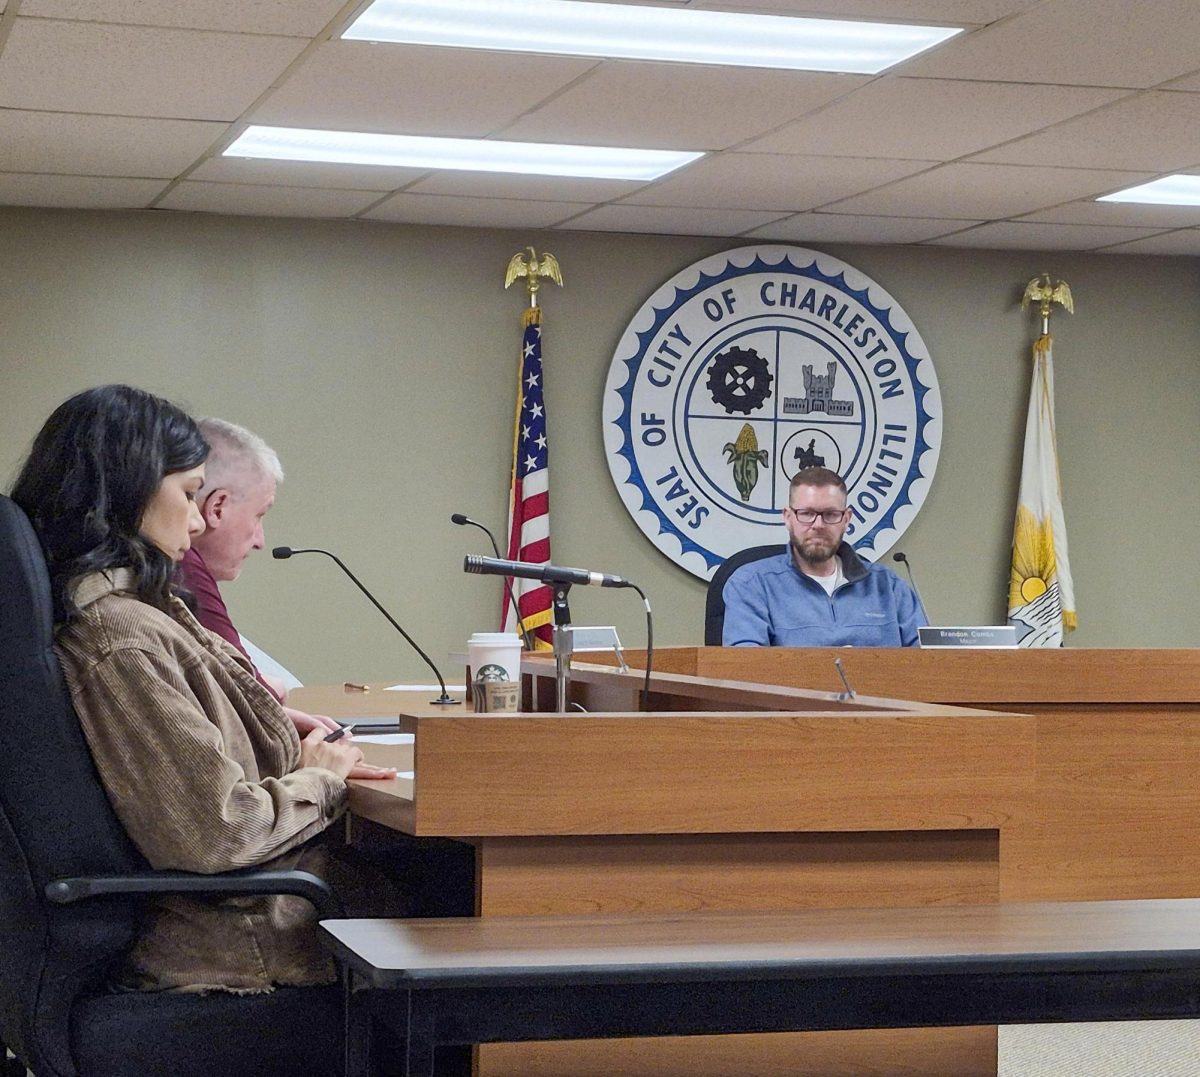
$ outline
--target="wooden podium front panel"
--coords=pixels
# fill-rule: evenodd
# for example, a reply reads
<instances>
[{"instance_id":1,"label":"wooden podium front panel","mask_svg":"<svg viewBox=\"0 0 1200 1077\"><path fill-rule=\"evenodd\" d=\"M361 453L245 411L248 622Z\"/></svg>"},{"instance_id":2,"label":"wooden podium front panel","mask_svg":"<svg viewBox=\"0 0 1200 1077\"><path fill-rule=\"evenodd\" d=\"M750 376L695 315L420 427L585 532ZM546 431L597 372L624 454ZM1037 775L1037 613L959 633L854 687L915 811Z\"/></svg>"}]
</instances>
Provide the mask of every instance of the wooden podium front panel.
<instances>
[{"instance_id":1,"label":"wooden podium front panel","mask_svg":"<svg viewBox=\"0 0 1200 1077\"><path fill-rule=\"evenodd\" d=\"M1200 805L1200 649L1101 649L931 650L863 648L838 651L852 686L860 693L921 699L925 701L1031 713L1035 716L1036 767L1031 799L1003 832L1001 891L1002 900L1105 900L1200 896L1200 847L1193 836ZM835 692L839 685L829 650L741 648L672 648L655 656L669 665L693 666L700 675ZM628 660L635 665L644 657L632 652Z\"/></svg>"},{"instance_id":2,"label":"wooden podium front panel","mask_svg":"<svg viewBox=\"0 0 1200 1077\"><path fill-rule=\"evenodd\" d=\"M997 1066L997 1034L994 1026L941 1029L892 1029L852 1031L576 1041L517 1044L493 1044L480 1047L480 1077L690 1077L942 1077L995 1077Z\"/></svg>"},{"instance_id":3,"label":"wooden podium front panel","mask_svg":"<svg viewBox=\"0 0 1200 1077\"><path fill-rule=\"evenodd\" d=\"M1031 810L1004 835L1002 900L1099 900L1200 897L1200 845L1195 838L1200 813L1200 705L1059 706L1036 714L1037 776Z\"/></svg>"},{"instance_id":4,"label":"wooden podium front panel","mask_svg":"<svg viewBox=\"0 0 1200 1077\"><path fill-rule=\"evenodd\" d=\"M640 835L557 838L489 838L479 841L480 915L566 915L571 914L815 908L993 903L999 899L999 840L995 830L828 834Z\"/></svg>"},{"instance_id":5,"label":"wooden podium front panel","mask_svg":"<svg viewBox=\"0 0 1200 1077\"><path fill-rule=\"evenodd\" d=\"M666 835L482 839L478 852L481 915L552 915L561 914L988 903L997 900L999 872L997 831L847 834ZM485 1045L479 1049L480 1077L729 1077L858 1077L995 1077L997 1032L991 1027L576 1041Z\"/></svg>"},{"instance_id":6,"label":"wooden podium front panel","mask_svg":"<svg viewBox=\"0 0 1200 1077\"><path fill-rule=\"evenodd\" d=\"M1027 716L981 713L977 715L869 714L572 715L560 716L477 715L460 718L425 716L402 720L401 729L415 732L415 833L464 837L662 833L817 832L999 829L1030 800L1033 774L1033 720Z\"/></svg>"}]
</instances>

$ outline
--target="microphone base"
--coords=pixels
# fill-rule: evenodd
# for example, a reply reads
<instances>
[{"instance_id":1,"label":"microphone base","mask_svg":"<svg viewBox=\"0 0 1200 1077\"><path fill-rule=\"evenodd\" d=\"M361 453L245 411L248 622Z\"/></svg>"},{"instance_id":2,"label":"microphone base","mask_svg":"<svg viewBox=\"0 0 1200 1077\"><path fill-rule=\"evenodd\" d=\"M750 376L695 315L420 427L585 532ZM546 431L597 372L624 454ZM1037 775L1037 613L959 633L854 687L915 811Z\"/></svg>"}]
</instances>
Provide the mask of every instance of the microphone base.
<instances>
[{"instance_id":1,"label":"microphone base","mask_svg":"<svg viewBox=\"0 0 1200 1077\"><path fill-rule=\"evenodd\" d=\"M430 705L460 705L463 701L450 697L447 693L443 692L439 698L430 701Z\"/></svg>"}]
</instances>

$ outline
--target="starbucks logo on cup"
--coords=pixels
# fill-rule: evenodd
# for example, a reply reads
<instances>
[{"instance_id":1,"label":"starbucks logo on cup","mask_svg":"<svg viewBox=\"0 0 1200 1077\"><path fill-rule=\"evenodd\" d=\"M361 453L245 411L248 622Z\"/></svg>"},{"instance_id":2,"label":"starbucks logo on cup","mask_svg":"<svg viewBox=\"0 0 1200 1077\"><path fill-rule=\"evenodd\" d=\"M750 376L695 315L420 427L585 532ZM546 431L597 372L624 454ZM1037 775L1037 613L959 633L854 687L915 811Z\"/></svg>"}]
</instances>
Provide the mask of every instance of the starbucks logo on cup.
<instances>
[{"instance_id":1,"label":"starbucks logo on cup","mask_svg":"<svg viewBox=\"0 0 1200 1077\"><path fill-rule=\"evenodd\" d=\"M787 541L780 515L793 475L806 466L825 466L841 474L848 485L851 520L846 539L869 561L895 544L921 507L936 469L941 437L941 403L935 371L922 338L901 306L873 280L839 259L797 246L752 246L704 259L675 275L646 300L625 331L611 361L602 408L607 461L622 501L643 533L670 559L705 580L727 556L749 546Z\"/></svg>"}]
</instances>

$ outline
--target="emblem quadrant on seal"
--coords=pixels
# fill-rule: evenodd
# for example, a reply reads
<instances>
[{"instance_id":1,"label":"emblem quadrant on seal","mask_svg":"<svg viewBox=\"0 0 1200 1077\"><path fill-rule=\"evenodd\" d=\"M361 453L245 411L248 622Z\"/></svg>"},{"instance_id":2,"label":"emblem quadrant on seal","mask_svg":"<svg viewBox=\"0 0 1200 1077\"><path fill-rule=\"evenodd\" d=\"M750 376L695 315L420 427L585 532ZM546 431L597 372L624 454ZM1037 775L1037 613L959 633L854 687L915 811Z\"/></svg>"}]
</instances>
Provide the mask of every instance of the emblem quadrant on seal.
<instances>
[{"instance_id":1,"label":"emblem quadrant on seal","mask_svg":"<svg viewBox=\"0 0 1200 1077\"><path fill-rule=\"evenodd\" d=\"M936 468L941 438L941 403L933 362L911 319L882 287L844 261L801 247L766 245L736 249L702 260L676 274L647 299L624 332L610 364L603 404L604 438L609 469L620 496L638 526L662 552L688 571L707 580L726 557L746 547L787 540L781 517L792 475L805 466L826 466L847 480L851 518L846 540L871 561L897 541L923 504Z\"/></svg>"}]
</instances>

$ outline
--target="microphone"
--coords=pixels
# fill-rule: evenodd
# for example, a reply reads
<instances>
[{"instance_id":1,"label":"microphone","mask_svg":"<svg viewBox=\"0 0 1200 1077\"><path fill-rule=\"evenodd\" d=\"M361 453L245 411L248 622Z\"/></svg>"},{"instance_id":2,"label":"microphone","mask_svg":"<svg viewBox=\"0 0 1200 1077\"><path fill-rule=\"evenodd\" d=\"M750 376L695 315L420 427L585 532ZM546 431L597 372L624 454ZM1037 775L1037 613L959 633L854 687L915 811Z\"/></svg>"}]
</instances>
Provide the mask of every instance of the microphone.
<instances>
[{"instance_id":1,"label":"microphone","mask_svg":"<svg viewBox=\"0 0 1200 1077\"><path fill-rule=\"evenodd\" d=\"M513 610L516 616L516 623L524 641L525 649L533 652L534 647L530 634L523 621L510 579L505 580L505 591L512 605ZM455 513L450 516L452 523L462 526L472 526L483 530L490 540L496 559L500 556L497 542L491 530L481 523L472 519L461 513Z\"/></svg>"},{"instance_id":2,"label":"microphone","mask_svg":"<svg viewBox=\"0 0 1200 1077\"><path fill-rule=\"evenodd\" d=\"M909 562L905 554L898 550L893 556L893 561L903 563L905 567L910 583L923 609L928 617L928 608L926 607L916 582Z\"/></svg>"},{"instance_id":3,"label":"microphone","mask_svg":"<svg viewBox=\"0 0 1200 1077\"><path fill-rule=\"evenodd\" d=\"M468 573L502 575L536 580L551 584L559 583L566 584L593 585L607 587L629 587L634 586L622 577L575 568L483 557L476 555L467 555L464 560L464 571Z\"/></svg>"},{"instance_id":4,"label":"microphone","mask_svg":"<svg viewBox=\"0 0 1200 1077\"><path fill-rule=\"evenodd\" d=\"M335 555L329 551L317 548L296 550L282 545L271 550L274 559L287 559L297 554L320 553L332 559L427 664L434 674L441 689L441 695L430 703L443 705L456 704L462 702L449 696L446 687L445 681L435 665L426 653L376 599L343 562Z\"/></svg>"}]
</instances>

